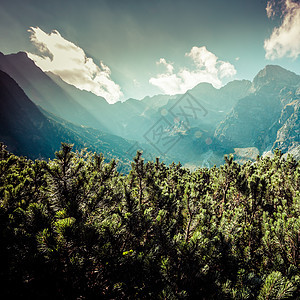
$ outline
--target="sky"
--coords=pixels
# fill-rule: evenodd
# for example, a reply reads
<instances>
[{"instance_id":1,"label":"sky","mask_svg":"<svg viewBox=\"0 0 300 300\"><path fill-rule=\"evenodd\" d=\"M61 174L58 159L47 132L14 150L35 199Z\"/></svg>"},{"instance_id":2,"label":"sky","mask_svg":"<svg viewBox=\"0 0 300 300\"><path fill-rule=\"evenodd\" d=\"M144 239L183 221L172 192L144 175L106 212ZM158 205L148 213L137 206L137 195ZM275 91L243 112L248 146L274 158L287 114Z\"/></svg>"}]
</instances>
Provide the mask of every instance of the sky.
<instances>
[{"instance_id":1,"label":"sky","mask_svg":"<svg viewBox=\"0 0 300 300\"><path fill-rule=\"evenodd\" d=\"M209 82L218 89L231 80L240 79L253 80L254 76L267 64L277 64L300 75L300 0L250 0L206 0L91 0L87 1L71 0L58 1L24 0L0 1L0 51L7 54L23 51L44 71L50 71L60 76L66 82L105 98L110 104L130 98L140 99L148 95L183 93L201 82Z\"/></svg>"}]
</instances>

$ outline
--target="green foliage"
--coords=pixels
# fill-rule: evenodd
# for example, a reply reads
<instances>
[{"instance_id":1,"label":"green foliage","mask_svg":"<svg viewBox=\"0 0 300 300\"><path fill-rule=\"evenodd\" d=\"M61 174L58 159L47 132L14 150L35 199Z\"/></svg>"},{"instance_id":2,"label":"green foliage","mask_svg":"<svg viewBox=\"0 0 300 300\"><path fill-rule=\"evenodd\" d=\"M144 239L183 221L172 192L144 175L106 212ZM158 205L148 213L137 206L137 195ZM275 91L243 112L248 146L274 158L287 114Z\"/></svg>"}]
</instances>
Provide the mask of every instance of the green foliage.
<instances>
[{"instance_id":1,"label":"green foliage","mask_svg":"<svg viewBox=\"0 0 300 300\"><path fill-rule=\"evenodd\" d=\"M274 271L269 275L268 275L258 297L259 300L272 299L291 299L293 296L293 292L295 291L295 287L292 285L294 284L284 277L282 275L279 271Z\"/></svg>"},{"instance_id":2,"label":"green foliage","mask_svg":"<svg viewBox=\"0 0 300 300\"><path fill-rule=\"evenodd\" d=\"M272 159L258 157L256 163L237 164L232 157L226 157L224 166L210 169L204 168L192 172L173 163L169 167L158 160L145 163L139 151L133 161L129 175L118 174L115 160L106 163L103 156L84 151L73 153L71 145L63 144L55 159L48 161L32 161L12 155L0 144L0 279L4 287L3 298L60 299L123 299L128 298L147 299L296 299L300 296L300 164L289 156L285 161L278 150Z\"/></svg>"}]
</instances>

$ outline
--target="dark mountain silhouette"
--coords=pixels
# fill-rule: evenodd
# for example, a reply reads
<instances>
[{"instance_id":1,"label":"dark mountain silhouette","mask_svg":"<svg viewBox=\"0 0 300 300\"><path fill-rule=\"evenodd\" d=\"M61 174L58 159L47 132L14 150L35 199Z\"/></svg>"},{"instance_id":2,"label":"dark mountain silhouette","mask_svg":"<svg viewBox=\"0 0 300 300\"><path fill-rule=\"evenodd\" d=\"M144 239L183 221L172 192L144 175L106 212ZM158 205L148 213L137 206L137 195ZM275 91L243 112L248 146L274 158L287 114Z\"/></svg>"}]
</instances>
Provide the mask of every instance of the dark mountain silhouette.
<instances>
[{"instance_id":1,"label":"dark mountain silhouette","mask_svg":"<svg viewBox=\"0 0 300 300\"><path fill-rule=\"evenodd\" d=\"M58 117L45 111L41 112L35 104L31 101L20 87L9 75L0 70L0 141L6 144L9 150L19 155L24 155L32 159L39 158L50 158L54 157L54 152L59 150L61 142L73 143L76 149L81 149L86 147L90 150L104 153L107 158L119 158L124 165L132 159L132 153L127 152L135 143L123 139L117 136L111 135L89 127L79 126Z\"/></svg>"},{"instance_id":2,"label":"dark mountain silhouette","mask_svg":"<svg viewBox=\"0 0 300 300\"><path fill-rule=\"evenodd\" d=\"M0 69L10 75L20 86L34 103L46 110L75 124L89 126L102 130L109 131L101 122L90 113L69 94L67 93L39 68L35 64L31 59L29 59L26 53L20 52L16 54L4 55L0 52ZM99 98L99 102L105 100Z\"/></svg>"},{"instance_id":3,"label":"dark mountain silhouette","mask_svg":"<svg viewBox=\"0 0 300 300\"><path fill-rule=\"evenodd\" d=\"M6 144L7 144L9 149L17 154L25 154L32 158L43 156L44 157L50 157L60 144L61 136L53 136L52 127L50 123L40 111L25 94L23 90L19 87L15 81L4 72L0 71L0 140Z\"/></svg>"}]
</instances>

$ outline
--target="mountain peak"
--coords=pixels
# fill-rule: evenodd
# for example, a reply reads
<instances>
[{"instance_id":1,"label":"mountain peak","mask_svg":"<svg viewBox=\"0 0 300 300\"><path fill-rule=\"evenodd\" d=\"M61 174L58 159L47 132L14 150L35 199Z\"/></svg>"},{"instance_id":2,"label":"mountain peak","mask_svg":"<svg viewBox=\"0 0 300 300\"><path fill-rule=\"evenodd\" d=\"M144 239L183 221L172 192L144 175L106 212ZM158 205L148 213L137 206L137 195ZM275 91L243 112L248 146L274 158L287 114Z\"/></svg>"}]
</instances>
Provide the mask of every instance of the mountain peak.
<instances>
[{"instance_id":1,"label":"mountain peak","mask_svg":"<svg viewBox=\"0 0 300 300\"><path fill-rule=\"evenodd\" d=\"M213 85L211 83L207 82L200 82L200 83L196 85L193 89L197 88L204 89L213 90L215 89Z\"/></svg>"},{"instance_id":2,"label":"mountain peak","mask_svg":"<svg viewBox=\"0 0 300 300\"><path fill-rule=\"evenodd\" d=\"M250 88L251 84L251 81L247 80L234 80L227 83L227 84L220 88L220 90L226 91L230 91L243 88Z\"/></svg>"},{"instance_id":3,"label":"mountain peak","mask_svg":"<svg viewBox=\"0 0 300 300\"><path fill-rule=\"evenodd\" d=\"M253 81L253 86L255 90L259 89L263 86L267 85L272 82L275 82L281 86L284 85L294 85L299 83L300 81L300 76L277 65L268 65L258 73L255 77Z\"/></svg>"},{"instance_id":4,"label":"mountain peak","mask_svg":"<svg viewBox=\"0 0 300 300\"><path fill-rule=\"evenodd\" d=\"M16 53L16 55L21 57L29 59L27 52L21 51L20 51Z\"/></svg>"},{"instance_id":5,"label":"mountain peak","mask_svg":"<svg viewBox=\"0 0 300 300\"><path fill-rule=\"evenodd\" d=\"M6 55L0 52L0 56L6 56L4 57L15 58L13 59L17 58L22 59L20 58L25 59L29 59L27 53L23 51L18 51L20 52L7 54Z\"/></svg>"},{"instance_id":6,"label":"mountain peak","mask_svg":"<svg viewBox=\"0 0 300 300\"><path fill-rule=\"evenodd\" d=\"M266 65L258 74L258 76L265 76L279 74L279 75L288 74L292 75L290 74L296 75L296 74L290 71L285 69L282 67L278 65Z\"/></svg>"}]
</instances>

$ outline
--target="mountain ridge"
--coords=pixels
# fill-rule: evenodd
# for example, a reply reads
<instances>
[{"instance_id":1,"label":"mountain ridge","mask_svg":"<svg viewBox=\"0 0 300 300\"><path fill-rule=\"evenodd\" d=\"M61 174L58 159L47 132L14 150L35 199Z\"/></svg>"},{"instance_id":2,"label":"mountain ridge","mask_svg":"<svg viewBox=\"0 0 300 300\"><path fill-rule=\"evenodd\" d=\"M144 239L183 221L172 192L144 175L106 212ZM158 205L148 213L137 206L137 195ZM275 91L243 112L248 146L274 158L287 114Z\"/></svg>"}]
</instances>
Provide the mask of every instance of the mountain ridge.
<instances>
[{"instance_id":1,"label":"mountain ridge","mask_svg":"<svg viewBox=\"0 0 300 300\"><path fill-rule=\"evenodd\" d=\"M259 149L260 153L263 153L273 149L274 150L276 146L276 138L281 127L279 121L283 114L285 107L290 103L297 99L297 91L300 84L300 76L279 66L273 65L268 65L257 74L253 80L250 95L239 100L232 110L218 126L215 133L216 138L228 146L234 144L238 147L255 147ZM291 143L300 144L299 136Z\"/></svg>"},{"instance_id":2,"label":"mountain ridge","mask_svg":"<svg viewBox=\"0 0 300 300\"><path fill-rule=\"evenodd\" d=\"M253 153L257 151L261 154L273 149L276 145L286 151L298 151L299 137L293 133L297 130L298 111L293 115L294 121L282 120L290 108L289 104L298 99L300 94L300 76L277 65L268 65L257 73L252 82L248 80L234 80L219 89L214 88L210 83L200 83L188 92L207 112L206 116L197 118L189 117L189 125L183 130L179 128L181 133L178 137L179 143L170 148L168 156L190 165L200 161L214 153L214 160L220 163L224 154L232 152L237 148L239 153ZM95 139L97 134L92 133L90 129L84 133L81 128L88 127L133 141L149 152L149 147L157 142L149 138L154 125L163 120L176 127L174 115L171 111L177 104L183 107L187 104L180 103L185 94L171 96L165 95L157 95L139 100L131 99L113 104L108 104L105 99L66 83L59 77L49 72L44 73L30 60L24 51L16 54L8 55L0 54L0 69L6 69L25 92L32 95L43 114L54 121L65 125L68 130L77 130L81 134L94 135ZM290 126L295 127L295 130L285 130ZM245 149L258 149L254 151L242 151ZM282 143L282 136L289 142ZM52 109L51 105L55 107L57 103L58 108ZM62 100L64 107L58 102ZM78 118L78 112L83 113ZM144 139L147 134L149 140ZM74 123L73 126L66 122ZM52 95L52 86L54 90ZM286 124L285 128L282 123Z\"/></svg>"},{"instance_id":3,"label":"mountain ridge","mask_svg":"<svg viewBox=\"0 0 300 300\"><path fill-rule=\"evenodd\" d=\"M0 54L0 69L10 75L20 86L34 103L55 114L79 125L91 126L101 130L110 131L102 124L81 105L77 102L60 87L28 57L25 52L19 52L16 54L12 54L8 55Z\"/></svg>"},{"instance_id":4,"label":"mountain ridge","mask_svg":"<svg viewBox=\"0 0 300 300\"><path fill-rule=\"evenodd\" d=\"M8 150L18 155L26 156L32 159L46 159L54 157L54 153L60 149L61 142L65 142L75 144L75 149L87 148L91 151L101 152L109 159L119 159L121 163L121 169L125 169L129 167L132 154L126 151L134 146L134 141L129 141L117 136L101 132L93 128L78 126L38 108L28 97L14 79L4 72L0 70L0 141L8 146Z\"/></svg>"}]
</instances>

